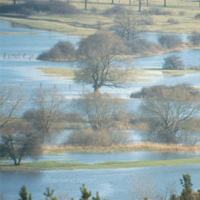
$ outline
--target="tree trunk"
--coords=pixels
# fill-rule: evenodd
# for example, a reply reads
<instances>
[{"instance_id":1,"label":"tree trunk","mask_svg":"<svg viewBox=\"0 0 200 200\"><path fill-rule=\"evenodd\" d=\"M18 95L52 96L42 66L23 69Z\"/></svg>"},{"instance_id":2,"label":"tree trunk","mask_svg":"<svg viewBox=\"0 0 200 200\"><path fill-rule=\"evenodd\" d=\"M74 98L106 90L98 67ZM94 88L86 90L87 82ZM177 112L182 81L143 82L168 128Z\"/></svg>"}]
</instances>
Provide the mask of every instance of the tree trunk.
<instances>
[{"instance_id":1,"label":"tree trunk","mask_svg":"<svg viewBox=\"0 0 200 200\"><path fill-rule=\"evenodd\" d=\"M129 0L129 6L131 6L131 0Z\"/></svg>"},{"instance_id":2,"label":"tree trunk","mask_svg":"<svg viewBox=\"0 0 200 200\"><path fill-rule=\"evenodd\" d=\"M168 6L167 5L166 0L164 0L164 7Z\"/></svg>"},{"instance_id":3,"label":"tree trunk","mask_svg":"<svg viewBox=\"0 0 200 200\"><path fill-rule=\"evenodd\" d=\"M89 0L85 0L85 11L87 8L87 1Z\"/></svg>"},{"instance_id":4,"label":"tree trunk","mask_svg":"<svg viewBox=\"0 0 200 200\"><path fill-rule=\"evenodd\" d=\"M16 0L13 0L13 4L16 5Z\"/></svg>"},{"instance_id":5,"label":"tree trunk","mask_svg":"<svg viewBox=\"0 0 200 200\"><path fill-rule=\"evenodd\" d=\"M112 4L114 4L114 0L112 0Z\"/></svg>"},{"instance_id":6,"label":"tree trunk","mask_svg":"<svg viewBox=\"0 0 200 200\"><path fill-rule=\"evenodd\" d=\"M147 8L149 5L149 0L147 0Z\"/></svg>"},{"instance_id":7,"label":"tree trunk","mask_svg":"<svg viewBox=\"0 0 200 200\"><path fill-rule=\"evenodd\" d=\"M138 10L140 13L142 5L142 0L139 0L139 10Z\"/></svg>"}]
</instances>

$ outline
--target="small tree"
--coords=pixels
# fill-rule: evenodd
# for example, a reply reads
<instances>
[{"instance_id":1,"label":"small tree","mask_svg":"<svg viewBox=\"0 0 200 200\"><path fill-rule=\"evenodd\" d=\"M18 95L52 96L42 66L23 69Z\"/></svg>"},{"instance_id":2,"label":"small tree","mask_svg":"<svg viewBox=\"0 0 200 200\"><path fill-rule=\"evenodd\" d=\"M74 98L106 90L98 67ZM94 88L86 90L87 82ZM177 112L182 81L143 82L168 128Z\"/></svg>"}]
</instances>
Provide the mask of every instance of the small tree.
<instances>
[{"instance_id":1,"label":"small tree","mask_svg":"<svg viewBox=\"0 0 200 200\"><path fill-rule=\"evenodd\" d=\"M183 189L180 196L180 200L194 200L193 196L192 195L192 187L191 178L189 174L184 174L183 177L183 179L180 179L180 181L183 187Z\"/></svg>"},{"instance_id":2,"label":"small tree","mask_svg":"<svg viewBox=\"0 0 200 200\"><path fill-rule=\"evenodd\" d=\"M114 26L112 28L117 35L118 35L122 38L128 41L133 40L131 39L136 39L139 33L143 32L143 27L140 26L141 22L141 20L137 18L131 10L127 10L122 14L117 16L114 22ZM141 2L141 0L138 1Z\"/></svg>"},{"instance_id":3,"label":"small tree","mask_svg":"<svg viewBox=\"0 0 200 200\"><path fill-rule=\"evenodd\" d=\"M20 197L20 199L18 200L32 200L32 194L29 194L29 197L28 194L27 189L25 185L23 186L22 187L19 193Z\"/></svg>"},{"instance_id":4,"label":"small tree","mask_svg":"<svg viewBox=\"0 0 200 200\"><path fill-rule=\"evenodd\" d=\"M0 129L0 157L3 158L10 158L14 161L14 165L20 165L22 159L28 157L29 157L33 159L38 159L42 152L40 142L40 136L35 130L29 123L19 122L12 122L14 123L9 123L4 126L4 128Z\"/></svg>"},{"instance_id":5,"label":"small tree","mask_svg":"<svg viewBox=\"0 0 200 200\"><path fill-rule=\"evenodd\" d=\"M53 188L52 191L50 187L47 187L45 192L43 193L46 198L46 200L58 200L56 196L55 198L53 195L55 190Z\"/></svg>"},{"instance_id":6,"label":"small tree","mask_svg":"<svg viewBox=\"0 0 200 200\"><path fill-rule=\"evenodd\" d=\"M179 56L171 55L173 56L169 56L163 60L165 60L165 61L162 68L164 69L175 70L180 70L184 69L184 65L182 61L181 61Z\"/></svg>"},{"instance_id":7,"label":"small tree","mask_svg":"<svg viewBox=\"0 0 200 200\"><path fill-rule=\"evenodd\" d=\"M200 43L200 32L195 31L193 32L188 36L188 40L195 46L198 46Z\"/></svg>"},{"instance_id":8,"label":"small tree","mask_svg":"<svg viewBox=\"0 0 200 200\"><path fill-rule=\"evenodd\" d=\"M81 188L80 187L81 193L82 195L80 200L89 200L90 196L91 198L92 192L90 191L88 191L84 184L83 184Z\"/></svg>"}]
</instances>

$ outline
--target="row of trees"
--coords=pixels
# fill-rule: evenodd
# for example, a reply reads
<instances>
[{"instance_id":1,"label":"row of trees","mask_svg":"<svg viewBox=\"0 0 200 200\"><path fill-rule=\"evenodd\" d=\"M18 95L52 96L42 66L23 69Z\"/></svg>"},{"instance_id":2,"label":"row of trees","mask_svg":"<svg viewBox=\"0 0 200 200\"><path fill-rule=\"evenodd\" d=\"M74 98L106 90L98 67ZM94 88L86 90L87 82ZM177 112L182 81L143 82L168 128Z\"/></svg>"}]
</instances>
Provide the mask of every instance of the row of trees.
<instances>
[{"instance_id":1,"label":"row of trees","mask_svg":"<svg viewBox=\"0 0 200 200\"><path fill-rule=\"evenodd\" d=\"M77 121L83 125L82 129L74 130L67 140L65 144L84 146L88 145L99 146L107 146L115 144L127 144L131 138L127 133L119 132L120 129L125 129L130 126L131 121L136 124L142 122L146 124L146 134L149 141L162 143L189 144L194 144L200 140L199 129L199 103L200 93L193 88L187 85L178 85L172 87L160 86L156 86L145 89L143 89L141 95L145 98L139 109L139 114L134 114L127 111L125 102L121 99L112 97L107 94L93 93L83 94L81 98L73 101L75 116L80 116ZM57 132L64 128L63 124L66 124L67 108L65 98L60 94L56 88L50 89L40 88L35 90L33 100L35 107L25 111L22 118L13 118L12 113L18 109L16 105L11 113L5 111L10 109L10 101L2 101L2 109L6 114L1 116L2 124L0 131L0 157L13 159L15 165L19 165L22 159L30 156L35 159L39 157L41 153L41 147L45 134L52 132ZM18 101L18 106L23 102ZM74 120L70 119L70 123Z\"/></svg>"},{"instance_id":2,"label":"row of trees","mask_svg":"<svg viewBox=\"0 0 200 200\"><path fill-rule=\"evenodd\" d=\"M200 198L200 190L194 191L192 188L193 185L191 180L191 176L188 174L183 174L182 179L180 179L180 182L183 188L180 194L178 195L173 192L175 190L174 185L172 191L167 191L170 189L166 188L168 195L162 194L153 194L152 189L147 187L148 183L144 183L143 185L140 185L141 180L137 180L137 183L141 186L139 187L134 185L135 194L138 200L148 200L152 199L163 200L199 200ZM101 200L101 198L98 191L97 191L95 196L92 196L92 192L88 190L84 184L83 184L81 188L80 187L81 195L80 200ZM28 194L28 192L26 186L22 186L19 193L20 199L18 200L32 200L32 193ZM46 199L47 200L58 200L61 199L55 196L54 195L55 190L50 188L51 187L47 187L45 192L43 193ZM65 200L75 200L74 198L64 197Z\"/></svg>"}]
</instances>

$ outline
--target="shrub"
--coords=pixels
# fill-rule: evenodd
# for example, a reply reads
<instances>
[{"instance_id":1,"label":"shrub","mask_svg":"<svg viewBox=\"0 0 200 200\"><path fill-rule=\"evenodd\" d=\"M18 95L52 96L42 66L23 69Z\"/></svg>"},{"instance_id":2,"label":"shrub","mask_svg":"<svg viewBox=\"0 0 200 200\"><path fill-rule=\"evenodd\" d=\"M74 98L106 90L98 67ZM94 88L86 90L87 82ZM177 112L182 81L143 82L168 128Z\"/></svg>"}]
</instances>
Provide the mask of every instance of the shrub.
<instances>
[{"instance_id":1,"label":"shrub","mask_svg":"<svg viewBox=\"0 0 200 200\"><path fill-rule=\"evenodd\" d=\"M145 39L136 39L138 40L133 40L127 43L127 45L130 49L131 53L136 54L141 54L145 55L153 52L156 52L161 49L161 46L155 43L149 41Z\"/></svg>"},{"instance_id":2,"label":"shrub","mask_svg":"<svg viewBox=\"0 0 200 200\"><path fill-rule=\"evenodd\" d=\"M41 54L37 57L37 59L42 60L75 60L76 55L76 51L75 48L72 43L68 42L60 41L50 50Z\"/></svg>"},{"instance_id":3,"label":"shrub","mask_svg":"<svg viewBox=\"0 0 200 200\"><path fill-rule=\"evenodd\" d=\"M179 21L173 18L169 18L167 21L168 23L173 24L179 24Z\"/></svg>"},{"instance_id":4,"label":"shrub","mask_svg":"<svg viewBox=\"0 0 200 200\"><path fill-rule=\"evenodd\" d=\"M64 114L63 119L64 120L68 122L85 122L85 119L77 113L66 113L68 114Z\"/></svg>"},{"instance_id":5,"label":"shrub","mask_svg":"<svg viewBox=\"0 0 200 200\"><path fill-rule=\"evenodd\" d=\"M186 14L185 11L180 11L179 14L180 16L184 16Z\"/></svg>"},{"instance_id":6,"label":"shrub","mask_svg":"<svg viewBox=\"0 0 200 200\"><path fill-rule=\"evenodd\" d=\"M174 14L170 11L156 8L153 8L148 10L144 10L143 9L142 14L147 15L170 15Z\"/></svg>"},{"instance_id":7,"label":"shrub","mask_svg":"<svg viewBox=\"0 0 200 200\"><path fill-rule=\"evenodd\" d=\"M196 15L195 14L195 19L200 19L200 13Z\"/></svg>"},{"instance_id":8,"label":"shrub","mask_svg":"<svg viewBox=\"0 0 200 200\"><path fill-rule=\"evenodd\" d=\"M188 36L188 40L195 46L198 46L200 43L200 32L195 31L193 32Z\"/></svg>"},{"instance_id":9,"label":"shrub","mask_svg":"<svg viewBox=\"0 0 200 200\"><path fill-rule=\"evenodd\" d=\"M15 5L4 5L0 7L0 13L14 13L28 15L34 14L40 12L42 12L52 14L62 14L67 15L80 13L80 11L78 10L73 6L68 3L64 2L53 1L49 2L43 2L32 1L24 3Z\"/></svg>"},{"instance_id":10,"label":"shrub","mask_svg":"<svg viewBox=\"0 0 200 200\"><path fill-rule=\"evenodd\" d=\"M186 95L190 95L193 96L193 97L198 99L200 93L198 91L186 84L180 84L182 85L178 85L169 87L165 85L157 85L149 87L146 87L142 88L142 90L131 94L130 98L153 98L160 97L165 93L170 90L176 90L174 89L179 88L186 93L187 92L188 94Z\"/></svg>"},{"instance_id":11,"label":"shrub","mask_svg":"<svg viewBox=\"0 0 200 200\"><path fill-rule=\"evenodd\" d=\"M179 56L171 55L173 56L169 56L163 60L165 60L165 61L162 68L164 69L179 70L184 69L184 65L182 61L181 61Z\"/></svg>"},{"instance_id":12,"label":"shrub","mask_svg":"<svg viewBox=\"0 0 200 200\"><path fill-rule=\"evenodd\" d=\"M155 23L152 17L150 16L147 17L149 18L145 18L141 20L140 24L143 25L154 25Z\"/></svg>"},{"instance_id":13,"label":"shrub","mask_svg":"<svg viewBox=\"0 0 200 200\"><path fill-rule=\"evenodd\" d=\"M178 47L182 44L182 41L180 37L176 35L162 35L164 36L160 36L158 39L159 44L165 48L169 48L167 49Z\"/></svg>"},{"instance_id":14,"label":"shrub","mask_svg":"<svg viewBox=\"0 0 200 200\"><path fill-rule=\"evenodd\" d=\"M66 144L70 145L81 146L108 146L120 144L127 144L130 138L129 133L110 132L102 131L96 131L96 132L89 128L87 129L76 130L69 135L67 140L66 143Z\"/></svg>"},{"instance_id":15,"label":"shrub","mask_svg":"<svg viewBox=\"0 0 200 200\"><path fill-rule=\"evenodd\" d=\"M125 13L126 11L127 13L127 9L123 6L119 5L116 5L110 9L107 10L102 14L107 16L112 15L119 15L120 17L120 15Z\"/></svg>"}]
</instances>

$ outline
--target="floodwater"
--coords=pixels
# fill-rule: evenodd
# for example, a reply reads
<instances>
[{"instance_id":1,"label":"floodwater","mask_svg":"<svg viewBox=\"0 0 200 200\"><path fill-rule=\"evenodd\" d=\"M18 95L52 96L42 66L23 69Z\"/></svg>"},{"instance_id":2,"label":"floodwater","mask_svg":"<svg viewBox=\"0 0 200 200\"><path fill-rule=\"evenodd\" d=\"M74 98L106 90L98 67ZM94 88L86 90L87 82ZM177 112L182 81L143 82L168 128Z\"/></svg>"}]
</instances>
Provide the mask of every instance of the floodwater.
<instances>
[{"instance_id":1,"label":"floodwater","mask_svg":"<svg viewBox=\"0 0 200 200\"><path fill-rule=\"evenodd\" d=\"M68 194L71 197L80 197L80 193L79 189L82 183L85 183L90 190L94 191L99 190L101 196L113 200L126 200L133 199L135 193L133 184L134 176L137 176L140 181L143 176L149 177L155 184L156 191L165 192L165 188L172 182L177 181L177 191L180 192L181 188L179 181L183 174L187 173L191 174L195 190L199 187L200 165L183 165L181 166L124 169L102 170L81 170L59 171L0 171L0 191L4 196L6 200L16 200L18 197L18 192L22 185L27 185L28 191L33 193L33 199L39 199L44 198L42 195L46 187L50 187L56 189L55 195L64 195ZM75 45L80 41L80 38L75 36L69 36L54 32L23 28L6 21L0 21L0 32L7 32L11 34L0 34L0 84L5 86L10 85L21 85L30 91L42 84L48 87L53 87L55 84L63 94L69 99L79 96L83 91L83 87L70 80L62 78L48 77L41 71L37 68L52 68L56 67L63 68L71 68L76 67L76 63L39 61L35 58L42 52L48 50L60 40L67 40L71 42ZM94 154L68 153L61 156L43 156L41 160L60 160L72 162L91 163L110 161L154 160L196 157L200 155L193 153L189 154L179 153L174 154L155 152L126 152L128 153ZM132 92L140 89L145 86L149 86L157 84L161 84L174 85L178 83L188 83L194 86L200 86L200 73L168 78L152 78L150 82L146 83L125 83L123 89L111 89L106 87L102 88L102 92L106 92L127 99ZM139 68L150 67L161 68L165 58L169 55L174 54L180 56L186 66L200 65L200 50L187 50L185 51L176 52L155 56L131 59L131 64ZM126 99L128 108L134 110L139 106L140 100L134 101ZM156 42L157 34L150 33L140 36ZM52 145L52 141L57 144L61 143L68 133L59 137L57 141L49 139L46 144ZM133 141L141 141L140 135L133 133ZM184 42L188 36L182 35ZM93 90L89 86L84 89Z\"/></svg>"},{"instance_id":2,"label":"floodwater","mask_svg":"<svg viewBox=\"0 0 200 200\"><path fill-rule=\"evenodd\" d=\"M56 189L54 194L57 196L65 196L74 197L78 200L80 197L80 187L84 182L89 190L93 191L93 195L98 190L102 198L107 198L110 200L130 200L134 199L137 190L134 186L134 181L143 188L147 188L155 190L155 193L159 193L164 194L168 188L174 189L179 194L182 188L179 181L182 177L183 174L188 173L191 175L193 185L193 189L195 190L199 189L200 165L197 165L182 165L178 166L156 167L149 167L125 169L111 169L89 170L79 170L39 171L0 171L0 190L3 194L6 200L15 200L19 198L18 193L22 185L26 185L29 192L33 193L33 199L39 200L40 199L44 199L43 193L46 187L50 186L52 189Z\"/></svg>"}]
</instances>

